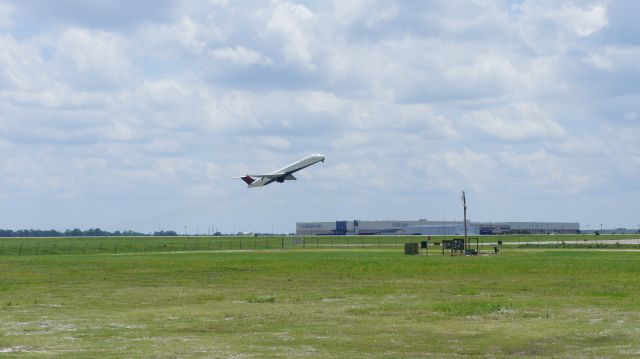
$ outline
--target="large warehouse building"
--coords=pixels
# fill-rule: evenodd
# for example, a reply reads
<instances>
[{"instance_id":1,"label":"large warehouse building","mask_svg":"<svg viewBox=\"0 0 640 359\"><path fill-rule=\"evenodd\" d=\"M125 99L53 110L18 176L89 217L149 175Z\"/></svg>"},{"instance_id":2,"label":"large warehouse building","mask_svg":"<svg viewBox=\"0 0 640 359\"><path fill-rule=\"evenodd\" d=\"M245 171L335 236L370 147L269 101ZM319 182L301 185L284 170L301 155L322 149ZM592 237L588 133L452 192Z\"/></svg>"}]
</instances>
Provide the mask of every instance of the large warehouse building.
<instances>
[{"instance_id":1,"label":"large warehouse building","mask_svg":"<svg viewBox=\"0 0 640 359\"><path fill-rule=\"evenodd\" d=\"M464 235L464 223L460 221L429 221L425 219L414 221L399 220L379 221L362 221L358 220L348 221L318 222L296 222L296 235L383 235L388 234L403 235ZM490 234L572 234L579 233L579 223L575 222L467 222L467 231L469 235Z\"/></svg>"}]
</instances>

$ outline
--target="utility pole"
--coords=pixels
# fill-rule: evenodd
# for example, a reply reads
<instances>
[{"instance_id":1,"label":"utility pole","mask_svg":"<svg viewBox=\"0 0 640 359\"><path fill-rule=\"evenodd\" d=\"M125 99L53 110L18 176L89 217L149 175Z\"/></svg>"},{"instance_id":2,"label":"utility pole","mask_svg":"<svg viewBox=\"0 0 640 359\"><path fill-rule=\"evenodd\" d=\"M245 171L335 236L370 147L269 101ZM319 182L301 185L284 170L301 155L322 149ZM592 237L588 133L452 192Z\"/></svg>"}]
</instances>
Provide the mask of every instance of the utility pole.
<instances>
[{"instance_id":1,"label":"utility pole","mask_svg":"<svg viewBox=\"0 0 640 359\"><path fill-rule=\"evenodd\" d=\"M462 198L464 213L464 237L465 249L470 249L470 247L468 243L467 228L467 208L466 201L465 192L463 189L462 194Z\"/></svg>"}]
</instances>

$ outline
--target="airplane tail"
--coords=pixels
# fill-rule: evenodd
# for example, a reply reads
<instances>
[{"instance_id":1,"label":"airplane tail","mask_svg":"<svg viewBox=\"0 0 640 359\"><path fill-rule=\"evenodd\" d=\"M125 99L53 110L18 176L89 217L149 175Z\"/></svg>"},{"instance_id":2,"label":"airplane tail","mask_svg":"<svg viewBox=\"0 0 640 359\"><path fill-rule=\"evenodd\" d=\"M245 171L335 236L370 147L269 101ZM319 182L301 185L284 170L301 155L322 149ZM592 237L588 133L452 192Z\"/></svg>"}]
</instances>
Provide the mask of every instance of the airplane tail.
<instances>
[{"instance_id":1,"label":"airplane tail","mask_svg":"<svg viewBox=\"0 0 640 359\"><path fill-rule=\"evenodd\" d=\"M248 184L246 185L249 185L255 181L255 179L250 176L246 175L248 176L244 176L240 178Z\"/></svg>"}]
</instances>

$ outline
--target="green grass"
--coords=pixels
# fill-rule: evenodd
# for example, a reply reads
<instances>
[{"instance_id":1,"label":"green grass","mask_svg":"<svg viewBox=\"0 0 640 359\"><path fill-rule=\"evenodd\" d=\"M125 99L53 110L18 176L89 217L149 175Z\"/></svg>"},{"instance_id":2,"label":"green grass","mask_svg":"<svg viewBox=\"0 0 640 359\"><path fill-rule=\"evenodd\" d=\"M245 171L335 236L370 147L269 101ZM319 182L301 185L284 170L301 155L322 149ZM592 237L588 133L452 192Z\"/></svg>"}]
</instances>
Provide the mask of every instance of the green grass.
<instances>
[{"instance_id":1,"label":"green grass","mask_svg":"<svg viewBox=\"0 0 640 359\"><path fill-rule=\"evenodd\" d=\"M469 356L504 357L526 356L557 357L637 357L640 353L640 253L623 251L503 250L499 256L461 257L439 256L405 256L398 250L309 250L91 255L29 255L0 257L0 351L15 351L4 355L72 357L332 357L446 357Z\"/></svg>"},{"instance_id":2,"label":"green grass","mask_svg":"<svg viewBox=\"0 0 640 359\"><path fill-rule=\"evenodd\" d=\"M282 249L357 249L361 248L376 249L401 249L404 242L417 242L425 240L426 236L408 236L294 236L226 237L192 236L188 237L89 237L37 238L0 238L0 256L13 255L43 255L149 253L186 251L245 250ZM598 242L607 239L638 239L638 244L623 245L627 247L640 247L640 235L512 235L510 236L479 236L479 245L485 244L494 243L501 239L504 243L541 242L555 242L555 245L545 245L549 247L575 246L577 245L563 245L563 241L581 241L583 247L604 246ZM431 236L431 244L438 243L445 239L449 239L460 236ZM534 244L528 247L539 247ZM475 247L475 239L471 242ZM616 244L609 244L610 248Z\"/></svg>"}]
</instances>

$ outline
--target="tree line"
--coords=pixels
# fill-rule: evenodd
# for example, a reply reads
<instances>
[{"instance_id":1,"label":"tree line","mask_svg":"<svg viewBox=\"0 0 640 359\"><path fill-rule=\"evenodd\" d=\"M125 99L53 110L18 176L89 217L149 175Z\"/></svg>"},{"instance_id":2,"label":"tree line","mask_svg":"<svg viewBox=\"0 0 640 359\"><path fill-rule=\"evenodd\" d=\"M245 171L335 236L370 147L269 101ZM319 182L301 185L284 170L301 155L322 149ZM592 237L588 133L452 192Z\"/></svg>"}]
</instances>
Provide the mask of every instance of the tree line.
<instances>
[{"instance_id":1,"label":"tree line","mask_svg":"<svg viewBox=\"0 0 640 359\"><path fill-rule=\"evenodd\" d=\"M113 232L106 231L99 228L85 230L81 230L76 228L77 229L68 229L63 232L52 229L48 230L30 229L15 230L5 229L0 229L0 237L80 237L109 236L148 236L149 234L128 230L121 231L117 230ZM174 231L157 231L152 234L154 236L175 236L178 234Z\"/></svg>"}]
</instances>

